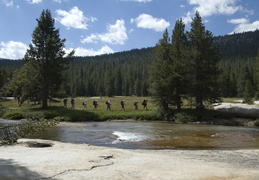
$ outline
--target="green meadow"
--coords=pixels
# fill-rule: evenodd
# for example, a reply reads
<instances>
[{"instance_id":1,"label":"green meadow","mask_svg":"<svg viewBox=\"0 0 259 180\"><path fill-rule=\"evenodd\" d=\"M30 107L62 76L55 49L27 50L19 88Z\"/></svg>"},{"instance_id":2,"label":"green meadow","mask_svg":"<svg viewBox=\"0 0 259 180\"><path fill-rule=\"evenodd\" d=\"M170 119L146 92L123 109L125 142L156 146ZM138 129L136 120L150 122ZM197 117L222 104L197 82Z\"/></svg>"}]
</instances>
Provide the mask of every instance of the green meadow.
<instances>
[{"instance_id":1,"label":"green meadow","mask_svg":"<svg viewBox=\"0 0 259 180\"><path fill-rule=\"evenodd\" d=\"M72 110L71 98L67 98L67 107L64 107L63 99L55 99L55 101L50 102L48 109L44 110L37 102L25 102L20 108L16 99L0 99L0 117L7 119L11 119L15 120L22 119L55 119L59 121L70 121L74 122L79 121L95 121L118 120L162 120L162 119L156 106L150 97L139 97L135 96L123 97L116 96L114 97L75 97L75 108ZM176 113L175 111L174 120L177 123L210 122L219 123L216 121L227 120L226 124L239 125L244 125L243 122L238 121L233 123L233 119L249 119L259 126L258 114L248 114L225 112L216 111L212 109L208 109L202 112L202 114L198 113L193 107L189 106L187 102L185 102L181 113ZM225 102L234 102L239 99L233 98L230 98L222 100ZM148 100L147 105L147 111L141 104L144 99ZM107 111L106 101L111 101L111 111ZM95 99L98 103L98 107L94 110L93 102ZM125 111L121 106L121 101L125 100ZM83 102L87 101L87 108L83 110ZM135 110L134 102L138 102L138 110Z\"/></svg>"},{"instance_id":2,"label":"green meadow","mask_svg":"<svg viewBox=\"0 0 259 180\"><path fill-rule=\"evenodd\" d=\"M72 110L71 98L67 98L67 107L64 107L63 99L55 99L55 101L49 102L49 107L47 110L43 110L40 105L36 102L26 102L19 108L17 100L11 99L12 100L4 99L0 100L1 108L1 117L8 119L20 119L27 118L38 119L42 118L51 119L55 118L59 120L72 121L101 121L115 119L123 119L146 120L157 120L156 112L157 108L150 97L137 97L134 96L130 97L75 97L75 106ZM111 101L111 111L107 111L106 101ZM143 108L142 103L144 99L148 100L147 106L147 110ZM97 109L94 109L93 102L95 99L98 103ZM121 101L124 100L125 104L125 111L121 106ZM135 110L134 102L138 102L138 110ZM86 110L84 109L83 102L87 102Z\"/></svg>"}]
</instances>

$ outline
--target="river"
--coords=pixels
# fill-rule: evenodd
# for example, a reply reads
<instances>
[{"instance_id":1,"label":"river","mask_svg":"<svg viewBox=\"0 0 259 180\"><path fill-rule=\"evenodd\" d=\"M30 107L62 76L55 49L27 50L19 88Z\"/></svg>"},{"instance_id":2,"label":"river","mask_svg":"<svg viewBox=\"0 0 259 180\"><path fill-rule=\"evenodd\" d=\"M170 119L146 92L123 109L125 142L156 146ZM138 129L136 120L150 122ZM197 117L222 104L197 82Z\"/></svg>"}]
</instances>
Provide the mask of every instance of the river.
<instances>
[{"instance_id":1,"label":"river","mask_svg":"<svg viewBox=\"0 0 259 180\"><path fill-rule=\"evenodd\" d=\"M86 143L92 145L113 147L129 149L248 149L259 148L259 128L254 128L230 126L209 125L189 124L175 124L167 122L157 121L105 121L103 122L80 122L74 123L62 122L56 126L37 133L28 137L34 139L38 138L42 139L53 140L64 142L81 143ZM6 122L0 122L0 126L2 125L8 124L13 121Z\"/></svg>"}]
</instances>

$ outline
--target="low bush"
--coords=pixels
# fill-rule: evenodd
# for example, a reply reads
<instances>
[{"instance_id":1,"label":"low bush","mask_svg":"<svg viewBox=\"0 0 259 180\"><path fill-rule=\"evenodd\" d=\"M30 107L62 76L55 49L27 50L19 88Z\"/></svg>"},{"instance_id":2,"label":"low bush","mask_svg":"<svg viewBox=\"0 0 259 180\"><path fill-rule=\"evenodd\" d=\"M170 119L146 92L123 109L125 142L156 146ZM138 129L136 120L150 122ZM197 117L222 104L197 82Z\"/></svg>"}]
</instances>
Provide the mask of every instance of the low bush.
<instances>
[{"instance_id":1,"label":"low bush","mask_svg":"<svg viewBox=\"0 0 259 180\"><path fill-rule=\"evenodd\" d=\"M178 112L180 113L176 113L175 116L175 122L177 123L181 123L186 124L186 123L195 121L196 117L188 115L187 113L183 112Z\"/></svg>"},{"instance_id":2,"label":"low bush","mask_svg":"<svg viewBox=\"0 0 259 180\"><path fill-rule=\"evenodd\" d=\"M254 125L257 126L259 126L259 119L258 119L254 121Z\"/></svg>"},{"instance_id":3,"label":"low bush","mask_svg":"<svg viewBox=\"0 0 259 180\"><path fill-rule=\"evenodd\" d=\"M16 120L23 119L23 117L24 117L22 112L12 112L14 113L10 112L8 113L4 113L3 118L6 119Z\"/></svg>"}]
</instances>

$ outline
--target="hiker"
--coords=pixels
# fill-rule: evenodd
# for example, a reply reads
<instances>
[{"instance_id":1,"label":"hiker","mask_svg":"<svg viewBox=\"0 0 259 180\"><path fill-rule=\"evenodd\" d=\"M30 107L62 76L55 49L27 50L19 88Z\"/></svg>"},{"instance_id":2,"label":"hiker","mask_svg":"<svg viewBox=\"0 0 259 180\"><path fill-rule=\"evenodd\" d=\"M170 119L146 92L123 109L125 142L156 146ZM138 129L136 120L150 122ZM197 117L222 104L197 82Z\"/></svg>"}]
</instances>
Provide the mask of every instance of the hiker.
<instances>
[{"instance_id":1,"label":"hiker","mask_svg":"<svg viewBox=\"0 0 259 180\"><path fill-rule=\"evenodd\" d=\"M92 110L96 110L98 105L98 104L97 100L94 100L93 103L94 109Z\"/></svg>"},{"instance_id":2,"label":"hiker","mask_svg":"<svg viewBox=\"0 0 259 180\"><path fill-rule=\"evenodd\" d=\"M138 102L136 101L132 104L134 104L135 108L134 110L138 110Z\"/></svg>"},{"instance_id":3,"label":"hiker","mask_svg":"<svg viewBox=\"0 0 259 180\"><path fill-rule=\"evenodd\" d=\"M17 97L18 103L19 105L21 101L19 100L21 100L21 96L19 94Z\"/></svg>"},{"instance_id":4,"label":"hiker","mask_svg":"<svg viewBox=\"0 0 259 180\"><path fill-rule=\"evenodd\" d=\"M67 108L67 103L68 99L64 99L63 102L65 108Z\"/></svg>"},{"instance_id":5,"label":"hiker","mask_svg":"<svg viewBox=\"0 0 259 180\"><path fill-rule=\"evenodd\" d=\"M144 110L146 109L147 111L147 100L144 99L142 103L143 107L143 111Z\"/></svg>"},{"instance_id":6,"label":"hiker","mask_svg":"<svg viewBox=\"0 0 259 180\"><path fill-rule=\"evenodd\" d=\"M111 111L111 101L109 100L110 101L106 101L107 108L107 112L108 110Z\"/></svg>"},{"instance_id":7,"label":"hiker","mask_svg":"<svg viewBox=\"0 0 259 180\"><path fill-rule=\"evenodd\" d=\"M86 110L87 108L87 102L85 101L81 104L83 105L83 109L81 110Z\"/></svg>"},{"instance_id":8,"label":"hiker","mask_svg":"<svg viewBox=\"0 0 259 180\"><path fill-rule=\"evenodd\" d=\"M122 109L120 109L125 111L125 101L123 100L122 99L121 104Z\"/></svg>"},{"instance_id":9,"label":"hiker","mask_svg":"<svg viewBox=\"0 0 259 180\"><path fill-rule=\"evenodd\" d=\"M75 107L75 99L73 97L71 100L71 108L74 109Z\"/></svg>"}]
</instances>

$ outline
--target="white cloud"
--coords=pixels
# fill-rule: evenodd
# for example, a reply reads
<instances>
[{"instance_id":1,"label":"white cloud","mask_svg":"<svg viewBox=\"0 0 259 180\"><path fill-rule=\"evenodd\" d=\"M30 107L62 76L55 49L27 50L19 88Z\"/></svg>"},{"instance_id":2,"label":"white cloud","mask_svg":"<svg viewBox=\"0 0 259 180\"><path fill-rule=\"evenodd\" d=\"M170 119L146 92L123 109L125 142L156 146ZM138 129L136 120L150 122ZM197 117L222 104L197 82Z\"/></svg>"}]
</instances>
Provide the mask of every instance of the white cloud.
<instances>
[{"instance_id":1,"label":"white cloud","mask_svg":"<svg viewBox=\"0 0 259 180\"><path fill-rule=\"evenodd\" d=\"M12 7L13 5L13 1L11 0L12 1L8 0L3 0L3 4L4 4L8 7Z\"/></svg>"},{"instance_id":2,"label":"white cloud","mask_svg":"<svg viewBox=\"0 0 259 180\"><path fill-rule=\"evenodd\" d=\"M108 32L103 34L100 34L99 37L101 41L106 42L112 44L119 44L123 45L128 38L127 35L126 31L126 27L124 25L124 20L117 20L115 24L114 25L108 24L107 27Z\"/></svg>"},{"instance_id":3,"label":"white cloud","mask_svg":"<svg viewBox=\"0 0 259 180\"><path fill-rule=\"evenodd\" d=\"M233 14L238 11L240 10L244 10L242 6L236 6L235 4L236 0L189 0L189 4L192 5L197 5L197 7L194 7L192 11L189 11L183 19L184 22L187 23L191 22L191 16L193 16L197 10L198 11L202 17L209 16L217 14L226 14L228 15Z\"/></svg>"},{"instance_id":4,"label":"white cloud","mask_svg":"<svg viewBox=\"0 0 259 180\"><path fill-rule=\"evenodd\" d=\"M124 25L124 20L117 20L115 24L112 25L110 24L107 25L107 33L99 34L92 34L89 36L80 41L83 43L96 43L97 41L101 41L107 43L114 44L118 44L123 45L128 38L126 31L126 27Z\"/></svg>"},{"instance_id":5,"label":"white cloud","mask_svg":"<svg viewBox=\"0 0 259 180\"><path fill-rule=\"evenodd\" d=\"M22 59L24 56L28 48L29 47L21 42L10 41L6 43L4 42L0 42L0 58L13 59Z\"/></svg>"},{"instance_id":6,"label":"white cloud","mask_svg":"<svg viewBox=\"0 0 259 180\"><path fill-rule=\"evenodd\" d=\"M234 29L234 31L229 34L236 33L251 31L254 31L258 29L259 31L259 21L254 21L253 23L249 23L249 20L244 18L239 18L241 19L234 19L228 20L228 22L233 24L237 24L237 25Z\"/></svg>"},{"instance_id":7,"label":"white cloud","mask_svg":"<svg viewBox=\"0 0 259 180\"><path fill-rule=\"evenodd\" d=\"M128 1L139 2L143 3L141 2L148 3L146 2L151 2L153 0L121 0L124 1Z\"/></svg>"},{"instance_id":8,"label":"white cloud","mask_svg":"<svg viewBox=\"0 0 259 180\"><path fill-rule=\"evenodd\" d=\"M228 20L228 23L237 24L242 24L250 22L249 21L249 20L245 18L242 18L238 19L234 19Z\"/></svg>"},{"instance_id":9,"label":"white cloud","mask_svg":"<svg viewBox=\"0 0 259 180\"><path fill-rule=\"evenodd\" d=\"M53 0L54 2L61 3L63 1L61 0Z\"/></svg>"},{"instance_id":10,"label":"white cloud","mask_svg":"<svg viewBox=\"0 0 259 180\"><path fill-rule=\"evenodd\" d=\"M142 14L140 15L135 19L131 19L131 23L136 23L137 27L142 28L151 29L157 31L163 31L170 26L170 23L166 21L163 19L156 18L151 16L151 15L146 14Z\"/></svg>"},{"instance_id":11,"label":"white cloud","mask_svg":"<svg viewBox=\"0 0 259 180\"><path fill-rule=\"evenodd\" d=\"M42 0L27 0L29 3L34 4L38 4L42 2Z\"/></svg>"},{"instance_id":12,"label":"white cloud","mask_svg":"<svg viewBox=\"0 0 259 180\"><path fill-rule=\"evenodd\" d=\"M92 34L89 36L88 36L82 40L81 39L81 43L97 43L98 37L98 35Z\"/></svg>"},{"instance_id":13,"label":"white cloud","mask_svg":"<svg viewBox=\"0 0 259 180\"><path fill-rule=\"evenodd\" d=\"M69 30L69 28L82 29L87 29L87 22L91 21L92 22L98 19L92 17L88 18L84 16L82 11L77 8L79 7L74 7L68 12L64 10L58 9L60 10L56 10L56 12L58 16L56 19L58 21L63 25L67 27Z\"/></svg>"},{"instance_id":14,"label":"white cloud","mask_svg":"<svg viewBox=\"0 0 259 180\"><path fill-rule=\"evenodd\" d=\"M114 53L114 52L109 46L105 46L100 49L99 50L87 49L80 47L76 48L75 51L75 56L94 56L98 55L107 54ZM71 48L69 49L64 50L66 51L66 53L72 52L70 51L74 50Z\"/></svg>"}]
</instances>

